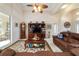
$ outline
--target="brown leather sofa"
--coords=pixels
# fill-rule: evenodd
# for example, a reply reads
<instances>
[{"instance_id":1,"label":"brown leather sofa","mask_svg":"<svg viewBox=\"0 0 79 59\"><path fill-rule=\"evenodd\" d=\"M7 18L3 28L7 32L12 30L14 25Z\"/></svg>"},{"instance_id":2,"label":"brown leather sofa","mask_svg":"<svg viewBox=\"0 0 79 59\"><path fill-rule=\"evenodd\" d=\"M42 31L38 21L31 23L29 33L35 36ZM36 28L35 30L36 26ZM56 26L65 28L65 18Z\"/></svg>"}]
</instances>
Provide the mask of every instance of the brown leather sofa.
<instances>
[{"instance_id":1,"label":"brown leather sofa","mask_svg":"<svg viewBox=\"0 0 79 59\"><path fill-rule=\"evenodd\" d=\"M75 48L79 47L79 34L70 32L61 32L62 35L63 33L64 39L64 40L59 39L57 36L53 36L53 40L54 44L58 46L61 50L66 51L71 51L69 50Z\"/></svg>"}]
</instances>

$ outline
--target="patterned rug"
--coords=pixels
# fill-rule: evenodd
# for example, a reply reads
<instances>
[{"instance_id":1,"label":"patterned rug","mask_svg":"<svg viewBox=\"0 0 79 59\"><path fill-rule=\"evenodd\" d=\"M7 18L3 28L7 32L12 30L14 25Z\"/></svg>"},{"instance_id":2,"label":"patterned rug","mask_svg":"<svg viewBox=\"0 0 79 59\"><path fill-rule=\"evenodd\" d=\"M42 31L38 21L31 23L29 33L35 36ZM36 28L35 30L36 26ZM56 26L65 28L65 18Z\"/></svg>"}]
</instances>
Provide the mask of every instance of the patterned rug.
<instances>
[{"instance_id":1,"label":"patterned rug","mask_svg":"<svg viewBox=\"0 0 79 59\"><path fill-rule=\"evenodd\" d=\"M28 48L24 49L24 42L26 41L22 40L20 40L18 41L9 47L10 48L16 51L17 52L30 52L34 53L38 51L52 51L47 42L46 41L45 48L46 49L42 48Z\"/></svg>"}]
</instances>

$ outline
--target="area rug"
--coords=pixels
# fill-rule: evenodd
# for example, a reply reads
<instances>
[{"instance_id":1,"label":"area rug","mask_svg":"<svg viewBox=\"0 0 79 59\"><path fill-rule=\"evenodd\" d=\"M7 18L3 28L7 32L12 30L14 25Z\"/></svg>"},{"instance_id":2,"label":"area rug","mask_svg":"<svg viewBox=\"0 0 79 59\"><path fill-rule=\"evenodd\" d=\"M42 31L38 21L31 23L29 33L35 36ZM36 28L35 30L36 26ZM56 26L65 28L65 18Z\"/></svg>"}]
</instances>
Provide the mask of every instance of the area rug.
<instances>
[{"instance_id":1,"label":"area rug","mask_svg":"<svg viewBox=\"0 0 79 59\"><path fill-rule=\"evenodd\" d=\"M20 40L18 41L9 47L10 48L16 51L17 52L30 52L34 53L40 51L51 51L52 52L51 48L50 47L46 41L45 45L45 49L43 48L26 48L25 50L24 45L25 41L24 40Z\"/></svg>"}]
</instances>

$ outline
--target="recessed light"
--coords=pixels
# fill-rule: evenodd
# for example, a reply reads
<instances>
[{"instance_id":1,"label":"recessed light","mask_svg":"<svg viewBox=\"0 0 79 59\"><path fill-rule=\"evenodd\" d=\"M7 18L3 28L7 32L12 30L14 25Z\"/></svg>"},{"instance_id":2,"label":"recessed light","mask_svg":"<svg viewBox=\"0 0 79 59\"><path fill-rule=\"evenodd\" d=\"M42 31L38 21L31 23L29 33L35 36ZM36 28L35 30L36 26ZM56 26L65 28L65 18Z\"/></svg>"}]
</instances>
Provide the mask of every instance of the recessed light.
<instances>
[{"instance_id":1,"label":"recessed light","mask_svg":"<svg viewBox=\"0 0 79 59\"><path fill-rule=\"evenodd\" d=\"M67 7L69 5L63 5L61 8L63 9Z\"/></svg>"}]
</instances>

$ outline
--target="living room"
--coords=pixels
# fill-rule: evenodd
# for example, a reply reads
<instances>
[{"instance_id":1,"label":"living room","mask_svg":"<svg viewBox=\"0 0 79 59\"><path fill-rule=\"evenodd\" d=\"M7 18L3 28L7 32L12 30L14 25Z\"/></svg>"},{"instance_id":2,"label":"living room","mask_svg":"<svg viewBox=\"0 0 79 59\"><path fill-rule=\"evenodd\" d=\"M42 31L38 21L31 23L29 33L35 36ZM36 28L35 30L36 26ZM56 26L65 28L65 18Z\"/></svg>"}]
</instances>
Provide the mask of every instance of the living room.
<instances>
[{"instance_id":1,"label":"living room","mask_svg":"<svg viewBox=\"0 0 79 59\"><path fill-rule=\"evenodd\" d=\"M0 56L79 56L78 49L79 51L79 42L78 38L79 39L78 35L79 31L79 6L78 6L79 4L75 3L12 3L14 4L10 3L3 3L1 4L0 5L0 28L1 26L0 31Z\"/></svg>"}]
</instances>

